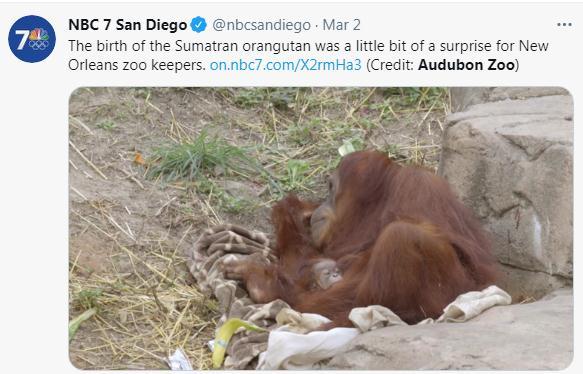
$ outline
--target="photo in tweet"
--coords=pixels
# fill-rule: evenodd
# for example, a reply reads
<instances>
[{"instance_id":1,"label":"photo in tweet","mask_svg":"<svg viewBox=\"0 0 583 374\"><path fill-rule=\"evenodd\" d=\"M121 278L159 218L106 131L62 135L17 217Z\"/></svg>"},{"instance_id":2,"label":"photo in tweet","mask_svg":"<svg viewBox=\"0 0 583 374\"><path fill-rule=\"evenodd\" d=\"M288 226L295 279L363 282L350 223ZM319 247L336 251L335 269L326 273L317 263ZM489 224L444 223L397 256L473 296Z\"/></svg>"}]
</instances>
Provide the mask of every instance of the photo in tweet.
<instances>
[{"instance_id":1,"label":"photo in tweet","mask_svg":"<svg viewBox=\"0 0 583 374\"><path fill-rule=\"evenodd\" d=\"M80 369L384 369L564 369L573 359L573 98L563 87L80 87L69 98L69 358Z\"/></svg>"}]
</instances>

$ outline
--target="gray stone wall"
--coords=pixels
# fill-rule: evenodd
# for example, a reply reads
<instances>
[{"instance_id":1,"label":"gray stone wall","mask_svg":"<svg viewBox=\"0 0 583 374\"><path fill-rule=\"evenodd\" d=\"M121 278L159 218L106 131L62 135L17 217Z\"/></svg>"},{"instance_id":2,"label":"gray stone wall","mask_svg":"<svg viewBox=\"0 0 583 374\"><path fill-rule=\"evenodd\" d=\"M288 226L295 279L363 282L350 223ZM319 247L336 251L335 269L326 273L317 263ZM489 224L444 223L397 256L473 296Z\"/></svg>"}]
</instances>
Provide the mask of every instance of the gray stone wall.
<instances>
[{"instance_id":1,"label":"gray stone wall","mask_svg":"<svg viewBox=\"0 0 583 374\"><path fill-rule=\"evenodd\" d=\"M554 289L571 284L573 273L573 102L568 92L560 88L452 88L452 108L459 110L448 117L444 134L442 155L438 172L448 180L460 198L477 213L491 234L495 253L502 265L502 276L499 285L511 293L515 300L539 298Z\"/></svg>"}]
</instances>

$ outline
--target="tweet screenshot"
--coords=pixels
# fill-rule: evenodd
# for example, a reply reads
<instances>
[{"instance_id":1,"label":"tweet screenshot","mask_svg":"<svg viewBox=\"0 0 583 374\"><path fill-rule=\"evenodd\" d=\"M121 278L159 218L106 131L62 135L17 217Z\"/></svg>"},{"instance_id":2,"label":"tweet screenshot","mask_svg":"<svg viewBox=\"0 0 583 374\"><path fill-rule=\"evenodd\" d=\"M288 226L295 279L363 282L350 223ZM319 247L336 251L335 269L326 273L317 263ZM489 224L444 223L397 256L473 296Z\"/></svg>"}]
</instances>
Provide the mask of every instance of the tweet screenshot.
<instances>
[{"instance_id":1,"label":"tweet screenshot","mask_svg":"<svg viewBox=\"0 0 583 374\"><path fill-rule=\"evenodd\" d=\"M125 2L0 2L0 52L2 128L0 155L2 161L1 330L7 373L103 371L216 370L528 370L577 372L582 366L581 335L574 317L582 286L575 288L575 247L583 245L580 227L583 211L574 192L582 188L581 151L575 163L578 112L583 106L582 3L422 2L163 2L130 0Z\"/></svg>"}]
</instances>

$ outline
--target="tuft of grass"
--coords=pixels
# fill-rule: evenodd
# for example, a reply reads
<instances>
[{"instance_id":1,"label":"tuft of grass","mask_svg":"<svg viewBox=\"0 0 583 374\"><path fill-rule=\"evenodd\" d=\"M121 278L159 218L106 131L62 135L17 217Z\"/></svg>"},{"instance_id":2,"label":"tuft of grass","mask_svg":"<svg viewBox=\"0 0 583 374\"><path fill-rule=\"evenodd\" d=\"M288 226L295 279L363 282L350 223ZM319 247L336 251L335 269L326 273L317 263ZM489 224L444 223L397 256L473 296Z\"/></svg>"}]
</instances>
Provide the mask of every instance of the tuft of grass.
<instances>
[{"instance_id":1,"label":"tuft of grass","mask_svg":"<svg viewBox=\"0 0 583 374\"><path fill-rule=\"evenodd\" d=\"M307 180L307 174L310 168L310 164L303 160L291 159L287 161L286 174L283 182L284 184L284 189L288 191L297 190L301 188L306 184Z\"/></svg>"},{"instance_id":2,"label":"tuft of grass","mask_svg":"<svg viewBox=\"0 0 583 374\"><path fill-rule=\"evenodd\" d=\"M244 149L230 144L215 136L211 137L203 130L199 136L191 142L168 146L160 148L154 152L154 156L151 161L151 165L147 171L146 176L150 178L160 178L166 181L174 181L181 180L194 181L207 179L211 175L235 173L248 179L253 175L259 174L263 176L267 175L266 170L256 161L247 154Z\"/></svg>"},{"instance_id":3,"label":"tuft of grass","mask_svg":"<svg viewBox=\"0 0 583 374\"><path fill-rule=\"evenodd\" d=\"M84 289L79 292L73 300L78 303L81 307L85 309L89 309L98 307L98 299L102 296L103 290L99 288L94 289Z\"/></svg>"},{"instance_id":4,"label":"tuft of grass","mask_svg":"<svg viewBox=\"0 0 583 374\"><path fill-rule=\"evenodd\" d=\"M98 124L97 127L104 130L111 130L117 127L115 123L109 119Z\"/></svg>"}]
</instances>

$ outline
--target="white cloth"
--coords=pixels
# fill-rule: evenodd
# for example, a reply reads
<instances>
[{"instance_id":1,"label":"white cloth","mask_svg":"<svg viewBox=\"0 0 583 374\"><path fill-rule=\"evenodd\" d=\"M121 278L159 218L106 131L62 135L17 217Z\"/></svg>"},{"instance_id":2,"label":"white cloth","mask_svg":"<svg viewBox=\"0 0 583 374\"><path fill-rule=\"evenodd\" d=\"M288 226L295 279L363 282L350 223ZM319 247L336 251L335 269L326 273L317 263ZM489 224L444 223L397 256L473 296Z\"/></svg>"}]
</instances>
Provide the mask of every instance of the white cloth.
<instances>
[{"instance_id":1,"label":"white cloth","mask_svg":"<svg viewBox=\"0 0 583 374\"><path fill-rule=\"evenodd\" d=\"M491 286L480 292L476 291L463 294L459 296L450 304L444 309L444 313L438 318L437 322L464 322L475 317L491 307L498 305L507 305L511 304L511 296L506 292L495 286Z\"/></svg>"},{"instance_id":2,"label":"white cloth","mask_svg":"<svg viewBox=\"0 0 583 374\"><path fill-rule=\"evenodd\" d=\"M293 370L317 368L316 362L329 358L342 351L344 346L360 333L356 328L335 328L328 331L314 331L304 335L287 331L274 331L270 333L267 351L260 353L257 369L273 370L278 369L288 369Z\"/></svg>"},{"instance_id":3,"label":"white cloth","mask_svg":"<svg viewBox=\"0 0 583 374\"><path fill-rule=\"evenodd\" d=\"M356 328L335 328L328 331L313 331L304 335L293 331L305 332L305 328L330 321L326 318L315 314L299 313L289 310L282 310L277 319L278 323L283 325L270 333L267 350L260 354L257 369L273 370L280 369L311 369L318 368L318 362L341 353L346 345L355 337L361 333L383 327L394 325L407 325L399 317L386 307L375 305L367 307L355 308L350 312L349 318ZM419 324L454 322L466 322L495 305L508 305L512 302L510 295L496 286L491 286L481 291L469 292L459 296L444 309L444 313L436 320L430 319L422 320Z\"/></svg>"}]
</instances>

